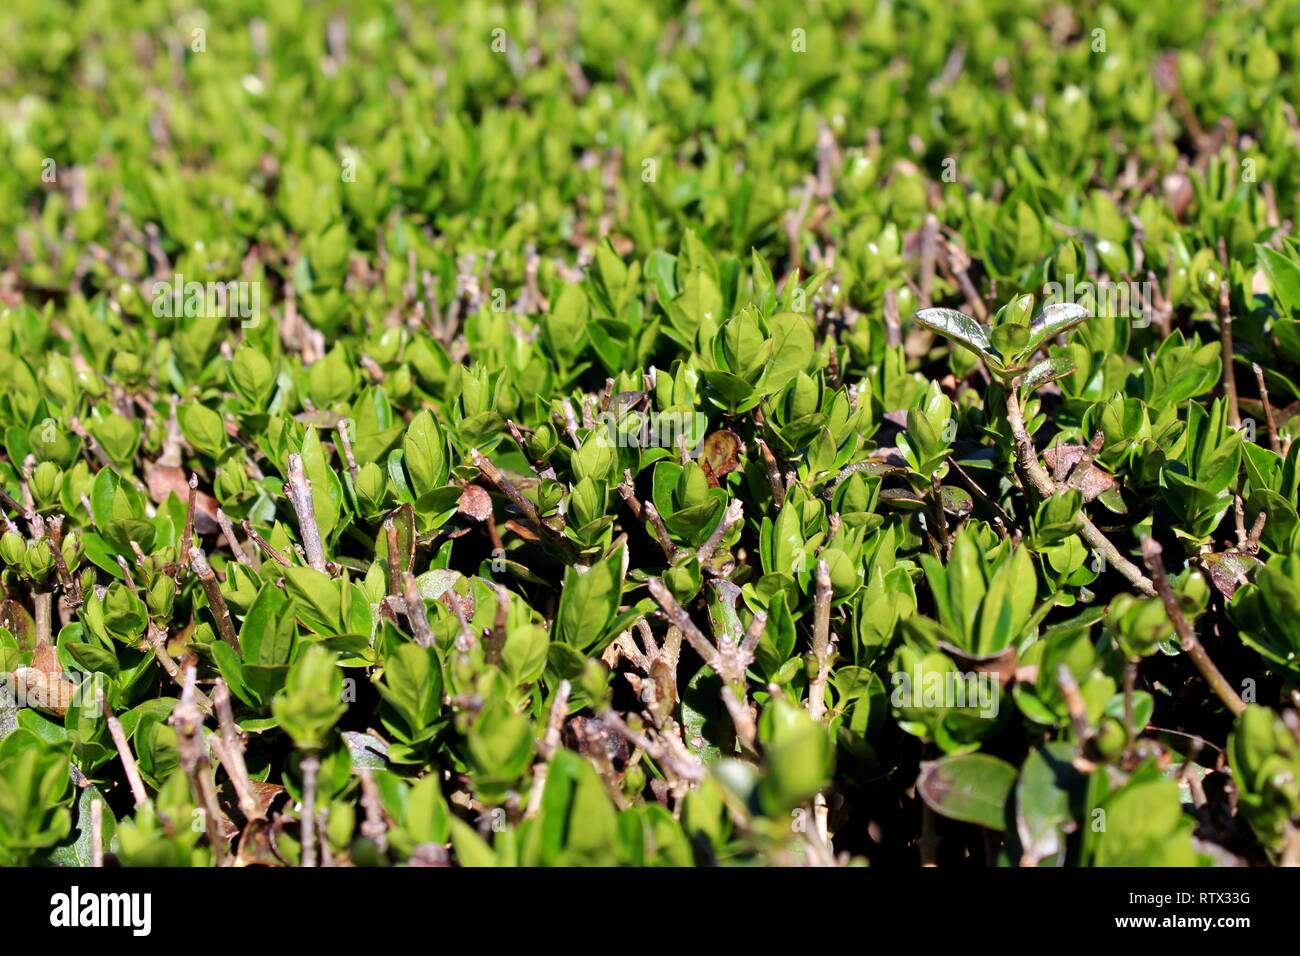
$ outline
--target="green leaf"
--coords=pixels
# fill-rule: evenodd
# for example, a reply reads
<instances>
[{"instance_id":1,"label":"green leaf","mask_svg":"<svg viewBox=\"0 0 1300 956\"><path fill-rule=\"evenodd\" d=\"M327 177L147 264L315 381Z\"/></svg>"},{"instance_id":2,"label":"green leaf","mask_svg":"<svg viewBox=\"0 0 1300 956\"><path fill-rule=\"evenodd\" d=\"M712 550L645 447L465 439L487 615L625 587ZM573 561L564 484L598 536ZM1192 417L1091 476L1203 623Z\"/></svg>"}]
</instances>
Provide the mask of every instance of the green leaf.
<instances>
[{"instance_id":1,"label":"green leaf","mask_svg":"<svg viewBox=\"0 0 1300 956\"><path fill-rule=\"evenodd\" d=\"M1043 360L1035 365L1026 373L1021 381L1021 388L1026 394L1048 383L1062 378L1072 373L1076 367L1072 359L1065 357L1051 357Z\"/></svg>"},{"instance_id":2,"label":"green leaf","mask_svg":"<svg viewBox=\"0 0 1300 956\"><path fill-rule=\"evenodd\" d=\"M1006 804L1016 782L1017 772L1013 766L997 758L980 753L947 757L923 763L917 785L918 791L927 805L943 816L1000 831L1004 829Z\"/></svg>"},{"instance_id":3,"label":"green leaf","mask_svg":"<svg viewBox=\"0 0 1300 956\"><path fill-rule=\"evenodd\" d=\"M1032 322L1030 328L1030 336L1024 347L1024 352L1032 352L1049 340L1078 325L1089 318L1089 312L1080 304L1069 302L1061 302L1048 305Z\"/></svg>"},{"instance_id":4,"label":"green leaf","mask_svg":"<svg viewBox=\"0 0 1300 956\"><path fill-rule=\"evenodd\" d=\"M556 619L556 639L586 654L596 652L603 648L603 638L611 637L605 633L617 610L622 590L624 550L619 548L603 561L598 562L583 572L571 567L567 570Z\"/></svg>"},{"instance_id":5,"label":"green leaf","mask_svg":"<svg viewBox=\"0 0 1300 956\"><path fill-rule=\"evenodd\" d=\"M444 437L432 413L426 410L417 415L408 427L403 446L405 464L411 479L411 486L416 499L442 486L448 478L448 462Z\"/></svg>"},{"instance_id":6,"label":"green leaf","mask_svg":"<svg viewBox=\"0 0 1300 956\"><path fill-rule=\"evenodd\" d=\"M221 416L216 412L202 405L190 404L180 406L177 410L177 419L184 437L197 450L213 458L219 457L226 446L228 439Z\"/></svg>"},{"instance_id":7,"label":"green leaf","mask_svg":"<svg viewBox=\"0 0 1300 956\"><path fill-rule=\"evenodd\" d=\"M975 319L955 310L944 308L930 308L917 312L915 318L920 324L974 352L985 360L998 358L994 353L988 330Z\"/></svg>"}]
</instances>

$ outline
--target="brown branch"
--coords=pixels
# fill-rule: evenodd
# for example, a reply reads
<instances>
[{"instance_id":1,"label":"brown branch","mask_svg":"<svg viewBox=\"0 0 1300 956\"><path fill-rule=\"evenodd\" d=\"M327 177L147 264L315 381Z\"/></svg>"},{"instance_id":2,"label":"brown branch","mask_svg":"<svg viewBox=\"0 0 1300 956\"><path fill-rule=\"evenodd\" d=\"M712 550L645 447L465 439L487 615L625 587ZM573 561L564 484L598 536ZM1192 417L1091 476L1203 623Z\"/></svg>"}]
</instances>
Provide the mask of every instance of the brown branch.
<instances>
[{"instance_id":1,"label":"brown branch","mask_svg":"<svg viewBox=\"0 0 1300 956\"><path fill-rule=\"evenodd\" d=\"M214 573L200 548L196 547L190 549L191 564L195 573L198 577L216 622L218 633L222 639L239 653L240 645L227 606Z\"/></svg>"},{"instance_id":2,"label":"brown branch","mask_svg":"<svg viewBox=\"0 0 1300 956\"><path fill-rule=\"evenodd\" d=\"M409 572L402 572L403 598L407 619L416 643L423 647L431 647L434 643L434 636L429 623L423 599L414 576Z\"/></svg>"},{"instance_id":3,"label":"brown branch","mask_svg":"<svg viewBox=\"0 0 1300 956\"><path fill-rule=\"evenodd\" d=\"M539 810L549 772L549 765L560 744L560 737L567 712L571 686L568 680L562 680L557 688L549 713L547 728L544 737L537 742L537 750L541 760L535 769L524 818L529 819L536 816Z\"/></svg>"},{"instance_id":4,"label":"brown branch","mask_svg":"<svg viewBox=\"0 0 1300 956\"><path fill-rule=\"evenodd\" d=\"M232 524L229 518L219 507L216 512L216 520L235 559L240 563L251 568L253 566L248 556L236 538Z\"/></svg>"},{"instance_id":5,"label":"brown branch","mask_svg":"<svg viewBox=\"0 0 1300 956\"><path fill-rule=\"evenodd\" d=\"M67 566L61 550L63 541L62 530L65 518L63 515L53 515L48 522L48 528L51 540L51 548L55 561L57 573L62 585L63 600L74 609L79 608L83 602L80 591Z\"/></svg>"},{"instance_id":6,"label":"brown branch","mask_svg":"<svg viewBox=\"0 0 1300 956\"><path fill-rule=\"evenodd\" d=\"M184 677L175 661L165 650L166 632L152 621L147 626L146 643L151 649L156 659L174 683L183 688L184 684ZM194 702L206 716L213 716L212 703L203 692L194 688Z\"/></svg>"},{"instance_id":7,"label":"brown branch","mask_svg":"<svg viewBox=\"0 0 1300 956\"><path fill-rule=\"evenodd\" d=\"M1074 490L1080 489L1104 443L1104 433L1097 429L1089 445L1085 447L1080 457L1066 478L1065 489Z\"/></svg>"},{"instance_id":8,"label":"brown branch","mask_svg":"<svg viewBox=\"0 0 1300 956\"><path fill-rule=\"evenodd\" d=\"M1273 409L1271 405L1262 368L1258 363L1252 363L1252 369L1257 381L1261 400L1264 408L1271 450L1280 455L1284 454L1276 425Z\"/></svg>"},{"instance_id":9,"label":"brown branch","mask_svg":"<svg viewBox=\"0 0 1300 956\"><path fill-rule=\"evenodd\" d=\"M284 567L293 567L292 561L269 543L254 529L249 521L246 519L241 522L241 526L252 542L280 565Z\"/></svg>"},{"instance_id":10,"label":"brown branch","mask_svg":"<svg viewBox=\"0 0 1300 956\"><path fill-rule=\"evenodd\" d=\"M721 691L721 698L732 720L733 725L744 746L751 754L758 755L757 740L757 731L754 718L748 704L744 701L740 700L729 685L724 684Z\"/></svg>"},{"instance_id":11,"label":"brown branch","mask_svg":"<svg viewBox=\"0 0 1300 956\"><path fill-rule=\"evenodd\" d=\"M1006 387L1006 405L1007 417L1014 441L1017 460L1024 475L1042 498L1050 498L1059 491L1057 484L1039 461L1035 447L1026 429L1015 384ZM1082 522L1080 535L1102 554L1108 562L1112 565L1140 591L1150 597L1156 594L1154 586L1135 564L1128 560L1081 511L1079 516Z\"/></svg>"},{"instance_id":12,"label":"brown branch","mask_svg":"<svg viewBox=\"0 0 1300 956\"><path fill-rule=\"evenodd\" d=\"M711 559L723 540L736 524L743 520L743 502L738 498L732 500L728 505L718 525L697 551L695 557L702 567Z\"/></svg>"},{"instance_id":13,"label":"brown branch","mask_svg":"<svg viewBox=\"0 0 1300 956\"><path fill-rule=\"evenodd\" d=\"M1065 664L1059 664L1057 671L1057 681L1064 698L1071 725L1081 745L1088 743L1094 735L1086 716L1086 704L1074 675Z\"/></svg>"},{"instance_id":14,"label":"brown branch","mask_svg":"<svg viewBox=\"0 0 1300 956\"><path fill-rule=\"evenodd\" d=\"M659 578L649 578L648 585L651 595L661 607L671 623L676 626L707 665L726 680L743 679L743 669L738 678L723 673L723 669L726 665L719 651L700 630L691 619L689 615Z\"/></svg>"},{"instance_id":15,"label":"brown branch","mask_svg":"<svg viewBox=\"0 0 1300 956\"><path fill-rule=\"evenodd\" d=\"M643 503L636 497L630 471L625 469L623 481L618 484L617 489L620 495L628 505L634 516L646 526L663 552L669 564L673 563L677 555L677 549L671 539L659 513L651 501Z\"/></svg>"},{"instance_id":16,"label":"brown branch","mask_svg":"<svg viewBox=\"0 0 1300 956\"><path fill-rule=\"evenodd\" d=\"M339 436L339 442L349 474L355 483L359 478L359 470L348 431L348 421L344 420L337 423L336 430Z\"/></svg>"},{"instance_id":17,"label":"brown branch","mask_svg":"<svg viewBox=\"0 0 1300 956\"><path fill-rule=\"evenodd\" d=\"M311 483L304 473L301 455L294 453L288 456L288 476L283 488L297 516L303 546L309 566L318 571L328 573L322 540L315 514Z\"/></svg>"},{"instance_id":18,"label":"brown branch","mask_svg":"<svg viewBox=\"0 0 1300 956\"><path fill-rule=\"evenodd\" d=\"M1221 354L1224 392L1228 403L1228 425L1236 430L1240 425L1240 417L1233 359L1232 319L1230 301L1229 283L1226 277L1220 284L1218 306L1221 334Z\"/></svg>"},{"instance_id":19,"label":"brown branch","mask_svg":"<svg viewBox=\"0 0 1300 956\"><path fill-rule=\"evenodd\" d=\"M191 473L188 483L186 518L181 544L180 561L182 567L189 566L190 553L194 538L194 518L197 488L197 474Z\"/></svg>"},{"instance_id":20,"label":"brown branch","mask_svg":"<svg viewBox=\"0 0 1300 956\"><path fill-rule=\"evenodd\" d=\"M241 812L246 820L264 819L265 815L260 803L255 797L244 758L244 745L233 719L229 689L223 679L217 678L213 698L216 709L220 733L209 738L209 742L226 772L236 792Z\"/></svg>"},{"instance_id":21,"label":"brown branch","mask_svg":"<svg viewBox=\"0 0 1300 956\"><path fill-rule=\"evenodd\" d=\"M560 532L543 521L532 502L527 499L502 471L484 455L476 449L472 449L470 453L472 461L486 479L511 501L540 533L548 537L564 554L569 561L577 563L578 555L571 542Z\"/></svg>"},{"instance_id":22,"label":"brown branch","mask_svg":"<svg viewBox=\"0 0 1300 956\"><path fill-rule=\"evenodd\" d=\"M112 712L106 694L102 700L102 708L112 740L117 751L128 781L136 808L146 804L147 795L135 760L121 723Z\"/></svg>"},{"instance_id":23,"label":"brown branch","mask_svg":"<svg viewBox=\"0 0 1300 956\"><path fill-rule=\"evenodd\" d=\"M766 443L760 438L756 438L755 441L760 451L764 466L772 492L775 506L779 509L784 505L786 490L782 482L778 463L776 457Z\"/></svg>"},{"instance_id":24,"label":"brown branch","mask_svg":"<svg viewBox=\"0 0 1300 956\"><path fill-rule=\"evenodd\" d=\"M311 868L316 866L315 824L317 777L320 766L320 759L314 754L308 754L301 759L300 766L303 788L302 792L301 829L302 841L300 863L302 867Z\"/></svg>"},{"instance_id":25,"label":"brown branch","mask_svg":"<svg viewBox=\"0 0 1300 956\"><path fill-rule=\"evenodd\" d=\"M506 643L508 618L510 602L510 592L503 586L495 584L494 589L496 601L496 611L490 638L487 646L486 662L490 665L494 665L499 662Z\"/></svg>"},{"instance_id":26,"label":"brown branch","mask_svg":"<svg viewBox=\"0 0 1300 956\"><path fill-rule=\"evenodd\" d=\"M1183 612L1176 596L1171 588L1161 555L1163 549L1152 537L1145 537L1142 542L1144 558L1155 582L1155 588L1178 635L1180 642L1206 681L1234 715L1238 715L1246 709L1246 705L1211 659Z\"/></svg>"},{"instance_id":27,"label":"brown branch","mask_svg":"<svg viewBox=\"0 0 1300 956\"><path fill-rule=\"evenodd\" d=\"M383 527L386 541L388 576L388 594L396 597L403 588L402 569L398 553L398 536L396 526L390 517L384 521Z\"/></svg>"},{"instance_id":28,"label":"brown branch","mask_svg":"<svg viewBox=\"0 0 1300 956\"><path fill-rule=\"evenodd\" d=\"M196 670L194 663L186 667L184 685L180 702L174 709L169 722L176 730L181 769L185 772L203 810L206 835L219 866L229 865L229 854L223 834L222 823L227 822L220 809L210 763L202 733L202 717L194 701Z\"/></svg>"},{"instance_id":29,"label":"brown branch","mask_svg":"<svg viewBox=\"0 0 1300 956\"><path fill-rule=\"evenodd\" d=\"M370 839L375 845L379 853L386 853L388 844L387 837L387 825L380 796L372 772L369 767L362 765L357 767L362 789L361 803L365 816L360 828L362 835Z\"/></svg>"},{"instance_id":30,"label":"brown branch","mask_svg":"<svg viewBox=\"0 0 1300 956\"><path fill-rule=\"evenodd\" d=\"M828 566L824 560L818 560L815 576L816 587L815 598L814 626L812 640L812 650L817 663L817 672L810 682L807 710L814 720L821 721L825 713L825 703L826 687L830 669L831 641L829 626L832 589Z\"/></svg>"}]
</instances>

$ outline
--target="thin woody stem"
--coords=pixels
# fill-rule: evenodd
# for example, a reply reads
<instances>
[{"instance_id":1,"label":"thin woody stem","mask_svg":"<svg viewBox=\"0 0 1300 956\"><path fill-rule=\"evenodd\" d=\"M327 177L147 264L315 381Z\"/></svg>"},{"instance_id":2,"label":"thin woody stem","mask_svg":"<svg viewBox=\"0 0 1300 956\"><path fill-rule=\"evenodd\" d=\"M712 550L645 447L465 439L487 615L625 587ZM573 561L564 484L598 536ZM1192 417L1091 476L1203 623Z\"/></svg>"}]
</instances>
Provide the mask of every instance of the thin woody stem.
<instances>
[{"instance_id":1,"label":"thin woody stem","mask_svg":"<svg viewBox=\"0 0 1300 956\"><path fill-rule=\"evenodd\" d=\"M1211 659L1182 610L1169 582L1162 558L1162 548L1152 537L1143 538L1142 545L1144 557L1155 581L1155 587L1183 647L1206 681L1234 715L1238 715L1246 709L1246 705Z\"/></svg>"},{"instance_id":2,"label":"thin woody stem","mask_svg":"<svg viewBox=\"0 0 1300 956\"><path fill-rule=\"evenodd\" d=\"M219 507L216 512L216 519L226 541L231 550L234 557L239 563L252 567L252 563L235 536L233 527L229 518Z\"/></svg>"},{"instance_id":3,"label":"thin woody stem","mask_svg":"<svg viewBox=\"0 0 1300 956\"><path fill-rule=\"evenodd\" d=\"M140 808L147 800L147 795L135 760L121 723L113 713L105 696L102 701L102 708L114 746L117 750L130 787L135 805Z\"/></svg>"},{"instance_id":4,"label":"thin woody stem","mask_svg":"<svg viewBox=\"0 0 1300 956\"><path fill-rule=\"evenodd\" d=\"M243 743L233 720L230 693L224 680L217 678L213 699L217 712L220 734L209 737L209 742L230 779L238 797L240 809L246 820L263 819L264 813L253 792L243 753Z\"/></svg>"},{"instance_id":5,"label":"thin woody stem","mask_svg":"<svg viewBox=\"0 0 1300 956\"><path fill-rule=\"evenodd\" d=\"M295 453L289 455L287 480L283 487L298 518L300 535L309 566L318 571L328 572L321 535L315 514L311 483L305 475L301 455Z\"/></svg>"},{"instance_id":6,"label":"thin woody stem","mask_svg":"<svg viewBox=\"0 0 1300 956\"><path fill-rule=\"evenodd\" d=\"M538 742L537 747L541 761L535 769L527 805L524 815L525 819L533 818L539 812L541 800L549 773L550 762L559 747L561 733L566 715L571 688L569 681L563 679L558 687L549 712L547 729L544 737Z\"/></svg>"},{"instance_id":7,"label":"thin woody stem","mask_svg":"<svg viewBox=\"0 0 1300 956\"><path fill-rule=\"evenodd\" d=\"M251 541L282 567L292 567L293 563L282 553L268 542L254 529L249 521L245 519L241 525Z\"/></svg>"},{"instance_id":8,"label":"thin woody stem","mask_svg":"<svg viewBox=\"0 0 1300 956\"><path fill-rule=\"evenodd\" d=\"M190 550L191 563L195 573L198 577L216 622L219 637L238 652L240 645L225 601L214 573L201 549L195 547Z\"/></svg>"},{"instance_id":9,"label":"thin woody stem","mask_svg":"<svg viewBox=\"0 0 1300 956\"><path fill-rule=\"evenodd\" d=\"M576 563L579 557L572 544L563 534L544 522L533 505L499 468L477 449L472 449L470 453L473 462L487 480L509 499L522 512L526 519L562 551L567 559Z\"/></svg>"},{"instance_id":10,"label":"thin woody stem","mask_svg":"<svg viewBox=\"0 0 1300 956\"><path fill-rule=\"evenodd\" d=\"M1273 411L1262 368L1258 363L1252 363L1252 370L1256 378L1262 403L1264 408L1271 449L1280 456L1285 454L1280 441Z\"/></svg>"},{"instance_id":11,"label":"thin woody stem","mask_svg":"<svg viewBox=\"0 0 1300 956\"><path fill-rule=\"evenodd\" d=\"M317 781L317 775L320 768L320 760L313 753L302 758L300 765L303 787L301 822L302 843L300 865L305 868L316 867L315 812Z\"/></svg>"},{"instance_id":12,"label":"thin woody stem","mask_svg":"<svg viewBox=\"0 0 1300 956\"><path fill-rule=\"evenodd\" d=\"M815 579L816 586L815 599L814 626L812 641L812 650L817 663L817 671L810 684L807 710L814 720L821 721L825 713L825 696L830 667L831 645L829 628L832 588L828 566L824 560L819 560L816 568Z\"/></svg>"},{"instance_id":13,"label":"thin woody stem","mask_svg":"<svg viewBox=\"0 0 1300 956\"><path fill-rule=\"evenodd\" d=\"M702 566L711 559L720 546L722 541L735 525L743 519L743 504L740 499L734 499L727 507L721 520L705 542L696 552L696 559Z\"/></svg>"},{"instance_id":14,"label":"thin woody stem","mask_svg":"<svg viewBox=\"0 0 1300 956\"><path fill-rule=\"evenodd\" d=\"M1015 384L1006 387L1006 404L1007 416L1015 444L1017 460L1025 476L1042 498L1050 498L1060 490L1055 481L1038 460L1037 452L1026 428ZM1081 512L1079 516L1082 522L1080 533L1113 566L1140 591L1149 596L1156 596L1155 587L1136 565L1129 561L1107 537Z\"/></svg>"},{"instance_id":15,"label":"thin woody stem","mask_svg":"<svg viewBox=\"0 0 1300 956\"><path fill-rule=\"evenodd\" d=\"M226 822L220 808L202 731L202 717L194 701L196 667L191 663L187 668L180 702L175 708L169 721L176 731L181 768L186 774L203 810L205 832L219 867L229 864L229 854L223 834L222 822Z\"/></svg>"},{"instance_id":16,"label":"thin woody stem","mask_svg":"<svg viewBox=\"0 0 1300 956\"><path fill-rule=\"evenodd\" d=\"M408 621L417 644L427 648L434 644L434 636L429 623L423 598L419 591L415 577L409 572L402 572L403 600Z\"/></svg>"},{"instance_id":17,"label":"thin woody stem","mask_svg":"<svg viewBox=\"0 0 1300 956\"><path fill-rule=\"evenodd\" d=\"M184 676L176 662L166 651L166 631L150 621L146 634L146 644L152 651L160 665L172 680L180 687L184 687ZM194 702L205 715L209 716L213 715L213 706L211 701L202 691L194 688Z\"/></svg>"},{"instance_id":18,"label":"thin woody stem","mask_svg":"<svg viewBox=\"0 0 1300 956\"><path fill-rule=\"evenodd\" d=\"M1220 284L1218 306L1221 334L1221 349L1223 376L1223 388L1227 401L1227 415L1229 427L1239 428L1241 422L1233 361L1232 317L1230 299L1229 283L1225 278Z\"/></svg>"}]
</instances>

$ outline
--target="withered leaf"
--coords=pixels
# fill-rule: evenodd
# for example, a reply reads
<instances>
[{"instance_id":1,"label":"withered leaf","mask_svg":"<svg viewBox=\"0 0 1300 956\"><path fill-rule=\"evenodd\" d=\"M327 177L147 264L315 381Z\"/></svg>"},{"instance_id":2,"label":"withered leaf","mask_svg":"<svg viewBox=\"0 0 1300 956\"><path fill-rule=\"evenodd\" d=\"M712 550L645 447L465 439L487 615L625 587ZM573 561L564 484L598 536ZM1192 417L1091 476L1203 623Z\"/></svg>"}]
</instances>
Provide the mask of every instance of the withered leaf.
<instances>
[{"instance_id":1,"label":"withered leaf","mask_svg":"<svg viewBox=\"0 0 1300 956\"><path fill-rule=\"evenodd\" d=\"M1064 482L1087 450L1086 446L1066 444L1052 447L1045 450L1043 456L1053 474L1053 478L1058 482ZM1089 467L1082 481L1078 486L1083 493L1083 501L1089 502L1106 492L1118 488L1118 484L1112 476L1097 466L1094 461Z\"/></svg>"},{"instance_id":2,"label":"withered leaf","mask_svg":"<svg viewBox=\"0 0 1300 956\"><path fill-rule=\"evenodd\" d=\"M16 668L12 674L16 691L25 705L62 716L66 714L74 699L77 687L64 676L55 647L43 641L36 646L33 656L32 666Z\"/></svg>"},{"instance_id":3,"label":"withered leaf","mask_svg":"<svg viewBox=\"0 0 1300 956\"><path fill-rule=\"evenodd\" d=\"M706 437L702 453L702 463L706 461L715 478L720 479L737 468L739 464L738 458L743 449L742 442L736 433L728 429L721 429L712 433Z\"/></svg>"},{"instance_id":4,"label":"withered leaf","mask_svg":"<svg viewBox=\"0 0 1300 956\"><path fill-rule=\"evenodd\" d=\"M1213 583L1225 597L1231 598L1239 586L1247 581L1251 572L1262 563L1255 556L1239 551L1232 550L1223 552L1203 554L1199 560L1209 573Z\"/></svg>"},{"instance_id":5,"label":"withered leaf","mask_svg":"<svg viewBox=\"0 0 1300 956\"><path fill-rule=\"evenodd\" d=\"M476 521L486 521L492 514L492 502L489 493L479 485L473 484L465 484L458 502L458 512Z\"/></svg>"}]
</instances>

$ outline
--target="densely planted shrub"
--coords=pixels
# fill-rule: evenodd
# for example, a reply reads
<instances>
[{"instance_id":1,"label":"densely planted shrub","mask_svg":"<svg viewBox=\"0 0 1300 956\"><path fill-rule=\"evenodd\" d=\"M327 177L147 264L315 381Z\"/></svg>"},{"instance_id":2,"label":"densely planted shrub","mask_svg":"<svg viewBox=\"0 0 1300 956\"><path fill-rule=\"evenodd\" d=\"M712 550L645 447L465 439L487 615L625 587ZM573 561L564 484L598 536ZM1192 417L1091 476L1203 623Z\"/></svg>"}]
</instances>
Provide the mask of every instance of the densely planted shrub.
<instances>
[{"instance_id":1,"label":"densely planted shrub","mask_svg":"<svg viewBox=\"0 0 1300 956\"><path fill-rule=\"evenodd\" d=\"M64 5L18 1L0 16L0 375L0 585L0 863L242 864L683 865L712 863L1122 865L1295 862L1300 856L1296 403L1300 398L1300 261L1294 71L1300 16L1290 5L964 3L656 6L587 0L556 10L474 3L214 4L182 14L162 3Z\"/></svg>"}]
</instances>

